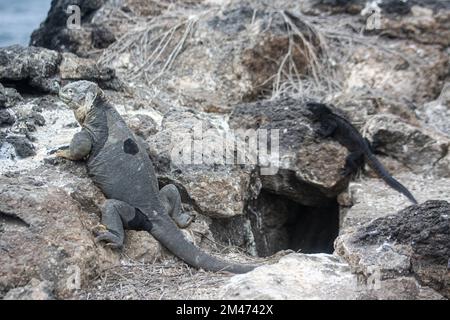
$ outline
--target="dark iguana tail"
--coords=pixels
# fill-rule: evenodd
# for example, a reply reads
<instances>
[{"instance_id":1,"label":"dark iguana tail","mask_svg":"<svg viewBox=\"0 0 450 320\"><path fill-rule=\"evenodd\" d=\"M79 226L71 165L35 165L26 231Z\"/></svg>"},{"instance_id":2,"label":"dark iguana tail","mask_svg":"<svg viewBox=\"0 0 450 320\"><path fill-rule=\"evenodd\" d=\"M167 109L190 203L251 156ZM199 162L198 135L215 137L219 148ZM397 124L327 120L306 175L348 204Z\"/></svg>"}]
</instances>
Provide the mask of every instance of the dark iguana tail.
<instances>
[{"instance_id":1,"label":"dark iguana tail","mask_svg":"<svg viewBox=\"0 0 450 320\"><path fill-rule=\"evenodd\" d=\"M201 268L208 271L226 271L234 273L246 273L258 266L250 265L229 263L218 259L204 252L186 239L180 229L175 224L169 216L163 214L159 214L150 219L152 226L151 230L148 230L159 242L174 254L188 264L196 268Z\"/></svg>"},{"instance_id":2,"label":"dark iguana tail","mask_svg":"<svg viewBox=\"0 0 450 320\"><path fill-rule=\"evenodd\" d=\"M412 203L417 204L417 202L413 195L409 191L408 189L390 175L387 171L375 156L371 152L366 152L365 156L368 164L377 174L381 178L392 188L406 196Z\"/></svg>"}]
</instances>

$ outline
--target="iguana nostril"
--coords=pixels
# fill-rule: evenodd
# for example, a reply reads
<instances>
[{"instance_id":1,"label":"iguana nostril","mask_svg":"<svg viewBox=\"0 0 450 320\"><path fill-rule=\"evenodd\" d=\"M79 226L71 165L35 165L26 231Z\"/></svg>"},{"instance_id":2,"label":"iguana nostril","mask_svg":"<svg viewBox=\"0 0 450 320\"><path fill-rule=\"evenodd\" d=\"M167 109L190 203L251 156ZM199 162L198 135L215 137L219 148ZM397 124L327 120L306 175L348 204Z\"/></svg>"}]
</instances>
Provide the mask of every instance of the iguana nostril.
<instances>
[{"instance_id":1,"label":"iguana nostril","mask_svg":"<svg viewBox=\"0 0 450 320\"><path fill-rule=\"evenodd\" d=\"M137 154L139 151L139 149L136 143L130 138L124 141L124 143L123 148L125 153L133 155Z\"/></svg>"}]
</instances>

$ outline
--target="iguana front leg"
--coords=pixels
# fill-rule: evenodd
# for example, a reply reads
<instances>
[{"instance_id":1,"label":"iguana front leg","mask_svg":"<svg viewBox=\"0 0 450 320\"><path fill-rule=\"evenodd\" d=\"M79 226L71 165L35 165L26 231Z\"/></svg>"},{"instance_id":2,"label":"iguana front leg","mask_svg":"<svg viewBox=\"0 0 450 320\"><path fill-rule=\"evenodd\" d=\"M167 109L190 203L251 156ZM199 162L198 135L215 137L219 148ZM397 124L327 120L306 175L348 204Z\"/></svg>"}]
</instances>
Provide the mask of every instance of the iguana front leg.
<instances>
[{"instance_id":1,"label":"iguana front leg","mask_svg":"<svg viewBox=\"0 0 450 320\"><path fill-rule=\"evenodd\" d=\"M81 131L75 134L71 141L69 149L60 150L55 153L55 156L65 158L71 160L80 160L87 156L90 152L92 147L92 141L90 136L86 130L82 129Z\"/></svg>"},{"instance_id":2,"label":"iguana front leg","mask_svg":"<svg viewBox=\"0 0 450 320\"><path fill-rule=\"evenodd\" d=\"M332 136L335 131L336 130L338 125L337 124L335 121L325 120L322 122L321 122L319 127L317 130L317 132L321 137L326 138Z\"/></svg>"},{"instance_id":3,"label":"iguana front leg","mask_svg":"<svg viewBox=\"0 0 450 320\"><path fill-rule=\"evenodd\" d=\"M187 213L182 211L181 204L181 198L178 190L175 185L170 184L163 187L160 191L160 198L163 205L166 211L172 218L180 228L185 228L193 221L193 216Z\"/></svg>"}]
</instances>

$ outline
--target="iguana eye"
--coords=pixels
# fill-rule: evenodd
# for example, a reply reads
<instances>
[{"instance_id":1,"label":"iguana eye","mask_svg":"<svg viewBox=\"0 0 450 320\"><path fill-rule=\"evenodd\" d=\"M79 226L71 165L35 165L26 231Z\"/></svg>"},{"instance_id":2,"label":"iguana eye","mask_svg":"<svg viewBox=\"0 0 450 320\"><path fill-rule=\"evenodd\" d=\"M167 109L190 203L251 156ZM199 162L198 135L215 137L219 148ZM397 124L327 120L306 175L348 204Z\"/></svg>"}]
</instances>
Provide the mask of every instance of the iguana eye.
<instances>
[{"instance_id":1,"label":"iguana eye","mask_svg":"<svg viewBox=\"0 0 450 320\"><path fill-rule=\"evenodd\" d=\"M73 94L73 90L69 88L67 91L68 94L71 95Z\"/></svg>"}]
</instances>

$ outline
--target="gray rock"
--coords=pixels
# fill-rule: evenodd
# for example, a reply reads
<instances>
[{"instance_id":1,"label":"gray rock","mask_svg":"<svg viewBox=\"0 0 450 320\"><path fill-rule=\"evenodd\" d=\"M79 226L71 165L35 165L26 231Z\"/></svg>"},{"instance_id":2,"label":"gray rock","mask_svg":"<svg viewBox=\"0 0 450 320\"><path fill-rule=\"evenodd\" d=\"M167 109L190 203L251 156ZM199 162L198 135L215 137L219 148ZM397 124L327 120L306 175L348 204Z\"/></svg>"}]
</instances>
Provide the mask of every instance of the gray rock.
<instances>
[{"instance_id":1,"label":"gray rock","mask_svg":"<svg viewBox=\"0 0 450 320\"><path fill-rule=\"evenodd\" d=\"M99 66L94 59L81 58L71 53L63 53L61 63L59 67L60 76L63 81L69 81L80 80L82 79L97 82L99 86L105 89L120 90L123 86L122 82L116 77L114 69L106 66Z\"/></svg>"},{"instance_id":2,"label":"gray rock","mask_svg":"<svg viewBox=\"0 0 450 320\"><path fill-rule=\"evenodd\" d=\"M192 203L197 211L211 217L227 218L242 214L250 182L250 168L241 168L235 165L226 163L224 149L226 144L228 149L234 141L223 137L227 131L225 121L219 117L214 118L200 112L188 110L181 111L173 110L165 115L163 119L161 129L157 134L150 136L147 140L150 150L150 156L153 161L159 177L160 183L173 183L178 186L182 193L182 197L185 202ZM190 147L195 133L195 144L194 149Z\"/></svg>"},{"instance_id":3,"label":"gray rock","mask_svg":"<svg viewBox=\"0 0 450 320\"><path fill-rule=\"evenodd\" d=\"M277 194L284 195L304 205L311 206L319 206L324 204L344 190L349 180L340 174L340 169L344 167L347 149L336 142L329 139L324 140L316 134L304 104L294 99L286 98L285 99L265 100L252 103L237 105L230 117L230 127L234 129L254 129L279 130L279 145L280 160L278 173L271 175L261 175L262 187Z\"/></svg>"},{"instance_id":4,"label":"gray rock","mask_svg":"<svg viewBox=\"0 0 450 320\"><path fill-rule=\"evenodd\" d=\"M173 40L168 42L166 50L158 51L158 42L154 41L145 48L141 39L148 39L145 33L130 31L129 36L123 36L104 51L101 61L116 68L121 76L134 84L139 88L146 84L147 89L141 94L150 94L154 100L161 100L159 110L166 111L163 104L174 104L207 112L222 113L229 112L234 104L257 99L273 89L281 63L288 53L290 58L281 69L287 73L289 68L296 68L299 74L306 74L310 67L310 58L313 54L305 52L304 48L320 51L317 35L310 24L306 24L299 18L287 15L262 2L255 1L243 3L236 2L224 3L222 7L215 5L213 10L208 6L199 7L193 17L180 12L175 20L171 13L164 13L153 21L156 28L152 29L152 36L158 39L174 29ZM292 36L295 43L289 53L290 39L286 31L290 23L303 34L303 38ZM130 46L126 53L119 49L135 37L136 45ZM175 55L179 44L184 44L179 55ZM184 30L189 31L185 40L182 39Z\"/></svg>"},{"instance_id":5,"label":"gray rock","mask_svg":"<svg viewBox=\"0 0 450 320\"><path fill-rule=\"evenodd\" d=\"M58 105L60 101L56 96L50 95L45 95L47 96L40 97L35 101L33 102L35 103L33 106L33 111L40 112L44 110L49 110L58 109Z\"/></svg>"},{"instance_id":6,"label":"gray rock","mask_svg":"<svg viewBox=\"0 0 450 320\"><path fill-rule=\"evenodd\" d=\"M90 29L85 29L84 24L91 21L94 12L100 8L104 4L105 0L72 1L70 0L59 0L53 2L47 17L40 27L33 32L31 36L30 45L44 47L52 50L85 53L85 49L89 49L89 47L85 45L86 42L90 43L91 34ZM69 5L78 5L80 9L81 19L83 23L83 28L80 30L71 30L66 27L66 23L69 16L66 11Z\"/></svg>"},{"instance_id":7,"label":"gray rock","mask_svg":"<svg viewBox=\"0 0 450 320\"><path fill-rule=\"evenodd\" d=\"M34 145L29 141L27 137L23 136L9 135L11 136L6 137L6 142L7 142L14 146L16 152L19 157L24 158L28 157L33 156L36 154Z\"/></svg>"},{"instance_id":8,"label":"gray rock","mask_svg":"<svg viewBox=\"0 0 450 320\"><path fill-rule=\"evenodd\" d=\"M450 6L443 1L437 0L407 0L405 1L401 0L381 0L377 1L379 8L382 9L382 13L392 18L407 15L411 12L411 8L415 5L419 5L425 7L436 10L443 9L450 9ZM366 4L368 2L364 0L313 0L312 2L323 10L328 10L337 13L347 12L353 14L359 14Z\"/></svg>"},{"instance_id":9,"label":"gray rock","mask_svg":"<svg viewBox=\"0 0 450 320\"><path fill-rule=\"evenodd\" d=\"M341 194L339 200L343 200L347 197L347 201L341 201L340 220L340 234L344 234L361 227L376 219L385 217L395 213L401 209L410 206L410 202L405 197L391 189L381 179L359 179L350 183L348 189L345 194ZM448 187L450 179L446 178L425 177L405 172L396 175L396 178L406 186L414 195L417 199L419 203L432 199L438 199L445 200L450 202L450 195L448 192Z\"/></svg>"},{"instance_id":10,"label":"gray rock","mask_svg":"<svg viewBox=\"0 0 450 320\"><path fill-rule=\"evenodd\" d=\"M358 96L360 90L370 90L372 96L379 96L383 99L388 98L403 104L421 104L429 101L437 95L441 85L440 81L445 75L449 61L449 56L442 51L438 46L421 46L421 51L414 50L407 43L400 41L390 42L388 52L379 47L368 47L364 45L357 45L352 51L350 58L343 66L344 79L343 84L344 94L348 96Z\"/></svg>"},{"instance_id":11,"label":"gray rock","mask_svg":"<svg viewBox=\"0 0 450 320\"><path fill-rule=\"evenodd\" d=\"M58 71L58 66L61 60L61 55L57 52L42 48L34 47L23 47L19 45L12 45L14 46L5 47L0 49L0 81L24 81L32 87L45 92L49 92L54 91L53 87L53 83Z\"/></svg>"},{"instance_id":12,"label":"gray rock","mask_svg":"<svg viewBox=\"0 0 450 320\"><path fill-rule=\"evenodd\" d=\"M106 48L111 44L116 41L115 35L107 28L105 26L99 25L93 25L92 34L92 44L94 48L102 49Z\"/></svg>"},{"instance_id":13,"label":"gray rock","mask_svg":"<svg viewBox=\"0 0 450 320\"><path fill-rule=\"evenodd\" d=\"M123 254L127 257L135 261L143 263L152 263L158 260L162 255L162 248L158 241L152 237L149 233L142 231L140 232L131 230L126 232L126 240L124 244L123 250Z\"/></svg>"},{"instance_id":14,"label":"gray rock","mask_svg":"<svg viewBox=\"0 0 450 320\"><path fill-rule=\"evenodd\" d=\"M428 287L432 288L448 299L450 292L450 278L448 274L448 258L450 254L450 219L450 204L445 201L434 201L430 200L420 205L411 206L397 213L377 219L353 232L348 233L339 237L336 243L336 251L349 262L353 270L363 276L369 284L373 284L374 292L384 292L392 297L403 298L438 298L439 294L434 294ZM392 285L395 281L399 285L405 281L413 286L406 290L400 286ZM385 280L389 282L388 286L384 288Z\"/></svg>"},{"instance_id":15,"label":"gray rock","mask_svg":"<svg viewBox=\"0 0 450 320\"><path fill-rule=\"evenodd\" d=\"M443 88L440 95L436 100L422 105L418 108L417 112L428 126L432 128L450 136L450 83L446 83Z\"/></svg>"},{"instance_id":16,"label":"gray rock","mask_svg":"<svg viewBox=\"0 0 450 320\"><path fill-rule=\"evenodd\" d=\"M403 121L398 117L386 114L380 114L370 118L366 124L365 129L368 138L372 141L375 151L388 155L396 159L410 168L416 173L427 173L432 172L439 162L443 160L448 153L450 142L450 138L437 132L409 124ZM443 172L441 167L441 173L446 177L450 177L450 167L447 172Z\"/></svg>"},{"instance_id":17,"label":"gray rock","mask_svg":"<svg viewBox=\"0 0 450 320\"><path fill-rule=\"evenodd\" d=\"M27 285L23 287L19 287L9 290L7 294L2 298L5 300L54 300L52 284L47 281L41 281L33 278Z\"/></svg>"},{"instance_id":18,"label":"gray rock","mask_svg":"<svg viewBox=\"0 0 450 320\"><path fill-rule=\"evenodd\" d=\"M5 88L0 82L0 109L3 108L10 108L14 106L19 102L23 100L23 99L16 89L12 88Z\"/></svg>"},{"instance_id":19,"label":"gray rock","mask_svg":"<svg viewBox=\"0 0 450 320\"><path fill-rule=\"evenodd\" d=\"M44 126L46 122L45 119L41 114L37 112L33 112L31 115L31 117L34 122L37 126Z\"/></svg>"},{"instance_id":20,"label":"gray rock","mask_svg":"<svg viewBox=\"0 0 450 320\"><path fill-rule=\"evenodd\" d=\"M359 14L364 7L366 2L365 0L313 0L307 2L311 2L309 11L315 14L319 14L320 12L327 11L336 14L346 13L353 14Z\"/></svg>"},{"instance_id":21,"label":"gray rock","mask_svg":"<svg viewBox=\"0 0 450 320\"><path fill-rule=\"evenodd\" d=\"M29 85L29 91L33 91L51 92L56 93L58 89L54 85L55 80L63 80L63 82L83 79L98 82L101 88L119 90L122 86L122 82L115 76L115 72L112 68L98 66L94 60L80 58L72 54L66 53L62 54L58 52L38 47L23 47L18 45L14 45L0 49L0 81L4 81L13 83L18 82L22 85Z\"/></svg>"},{"instance_id":22,"label":"gray rock","mask_svg":"<svg viewBox=\"0 0 450 320\"><path fill-rule=\"evenodd\" d=\"M12 114L7 110L0 110L0 126L5 125L10 125L14 124L15 120L15 118L13 114Z\"/></svg>"},{"instance_id":23,"label":"gray rock","mask_svg":"<svg viewBox=\"0 0 450 320\"><path fill-rule=\"evenodd\" d=\"M421 1L414 1L417 5L413 5L412 0L409 9L409 15L400 18L396 16L391 16L387 15L383 21L382 28L385 35L393 37L404 38L410 38L419 43L432 44L447 46L450 44L450 6L447 1L435 1L435 6L425 4Z\"/></svg>"},{"instance_id":24,"label":"gray rock","mask_svg":"<svg viewBox=\"0 0 450 320\"><path fill-rule=\"evenodd\" d=\"M25 286L34 278L48 283L56 298L69 298L75 290L85 285L105 267L117 264L118 254L94 244L92 231L99 222L96 212L79 203L77 199L92 199L98 203L102 202L104 198L92 184L88 178L80 178L67 171L59 171L54 167L44 166L35 170L8 176L0 176L0 224L2 229L0 243L0 263L2 267L0 271L0 297L5 295L12 289Z\"/></svg>"},{"instance_id":25,"label":"gray rock","mask_svg":"<svg viewBox=\"0 0 450 320\"><path fill-rule=\"evenodd\" d=\"M251 300L255 299L292 300L350 300L367 298L364 285L358 284L356 275L352 273L348 265L335 256L323 254L306 255L302 254L291 254L280 259L279 263L260 267L249 273L232 277L220 290L219 295L221 299L238 299Z\"/></svg>"},{"instance_id":26,"label":"gray rock","mask_svg":"<svg viewBox=\"0 0 450 320\"><path fill-rule=\"evenodd\" d=\"M127 124L134 133L144 139L144 140L150 137L150 135L156 134L158 131L158 125L155 120L151 117L147 115L143 114L127 114L123 116L123 117Z\"/></svg>"}]
</instances>

